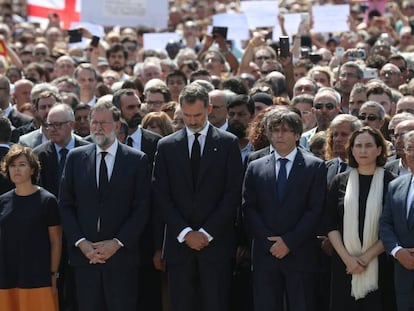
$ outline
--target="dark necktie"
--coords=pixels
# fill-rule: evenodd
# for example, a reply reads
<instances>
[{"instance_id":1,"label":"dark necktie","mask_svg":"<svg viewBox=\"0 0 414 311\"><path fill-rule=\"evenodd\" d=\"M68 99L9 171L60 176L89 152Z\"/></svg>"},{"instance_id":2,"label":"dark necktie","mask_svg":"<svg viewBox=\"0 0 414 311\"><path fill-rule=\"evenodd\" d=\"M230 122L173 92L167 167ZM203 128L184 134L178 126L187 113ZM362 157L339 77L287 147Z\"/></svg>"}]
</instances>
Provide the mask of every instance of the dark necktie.
<instances>
[{"instance_id":1,"label":"dark necktie","mask_svg":"<svg viewBox=\"0 0 414 311\"><path fill-rule=\"evenodd\" d=\"M340 173L345 172L347 168L347 164L344 162L340 162L340 167L339 171Z\"/></svg>"},{"instance_id":2,"label":"dark necktie","mask_svg":"<svg viewBox=\"0 0 414 311\"><path fill-rule=\"evenodd\" d=\"M194 136L195 137L191 150L191 165L193 180L193 184L196 185L200 163L201 157L201 151L200 144L197 138L201 135L199 133L195 133Z\"/></svg>"},{"instance_id":3,"label":"dark necktie","mask_svg":"<svg viewBox=\"0 0 414 311\"><path fill-rule=\"evenodd\" d=\"M133 139L129 136L127 139L127 145L131 147L133 147Z\"/></svg>"},{"instance_id":4,"label":"dark necktie","mask_svg":"<svg viewBox=\"0 0 414 311\"><path fill-rule=\"evenodd\" d=\"M67 155L67 154L69 150L65 148L63 148L59 150L60 158L58 170L58 175L59 179L61 178L63 171Z\"/></svg>"},{"instance_id":5,"label":"dark necktie","mask_svg":"<svg viewBox=\"0 0 414 311\"><path fill-rule=\"evenodd\" d=\"M278 196L281 202L283 200L285 193L287 180L287 176L286 165L289 160L285 158L279 158L278 160L280 164L279 171L277 179L277 186Z\"/></svg>"},{"instance_id":6,"label":"dark necktie","mask_svg":"<svg viewBox=\"0 0 414 311\"><path fill-rule=\"evenodd\" d=\"M106 164L105 157L107 154L107 152L101 152L101 159L99 173L99 189L100 197L102 197L107 190L109 185L108 176L107 166Z\"/></svg>"}]
</instances>

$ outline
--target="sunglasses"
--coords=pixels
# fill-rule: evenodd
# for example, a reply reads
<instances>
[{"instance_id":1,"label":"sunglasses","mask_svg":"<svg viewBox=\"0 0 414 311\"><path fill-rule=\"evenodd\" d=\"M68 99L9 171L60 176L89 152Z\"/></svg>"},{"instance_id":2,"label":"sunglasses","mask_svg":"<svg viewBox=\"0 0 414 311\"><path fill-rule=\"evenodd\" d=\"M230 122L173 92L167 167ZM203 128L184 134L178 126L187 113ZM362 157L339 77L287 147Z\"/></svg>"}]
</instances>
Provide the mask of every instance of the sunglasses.
<instances>
[{"instance_id":1,"label":"sunglasses","mask_svg":"<svg viewBox=\"0 0 414 311\"><path fill-rule=\"evenodd\" d=\"M359 114L358 119L363 121L367 120L370 121L375 121L380 119L381 118L375 115L366 115L362 114L364 115L360 115Z\"/></svg>"},{"instance_id":2,"label":"sunglasses","mask_svg":"<svg viewBox=\"0 0 414 311\"><path fill-rule=\"evenodd\" d=\"M318 110L323 110L321 109L326 108L327 110L331 110L335 109L336 105L333 103L315 103L314 106L314 108Z\"/></svg>"}]
</instances>

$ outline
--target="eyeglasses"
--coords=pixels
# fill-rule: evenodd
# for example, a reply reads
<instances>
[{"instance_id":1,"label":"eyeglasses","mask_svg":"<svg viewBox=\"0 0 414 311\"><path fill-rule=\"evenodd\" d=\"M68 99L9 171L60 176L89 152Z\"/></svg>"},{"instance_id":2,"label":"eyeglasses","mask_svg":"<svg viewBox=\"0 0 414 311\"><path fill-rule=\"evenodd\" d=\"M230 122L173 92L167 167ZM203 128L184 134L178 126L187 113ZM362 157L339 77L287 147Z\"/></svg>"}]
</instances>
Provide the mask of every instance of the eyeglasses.
<instances>
[{"instance_id":1,"label":"eyeglasses","mask_svg":"<svg viewBox=\"0 0 414 311\"><path fill-rule=\"evenodd\" d=\"M46 129L50 129L51 128L59 130L61 129L63 125L68 123L72 121L63 121L61 122L47 122L45 125Z\"/></svg>"},{"instance_id":2,"label":"eyeglasses","mask_svg":"<svg viewBox=\"0 0 414 311\"><path fill-rule=\"evenodd\" d=\"M94 120L90 122L92 128L93 127L97 127L99 125L101 127L105 127L109 125L112 125L113 123L113 121L98 121Z\"/></svg>"},{"instance_id":3,"label":"eyeglasses","mask_svg":"<svg viewBox=\"0 0 414 311\"><path fill-rule=\"evenodd\" d=\"M404 148L404 151L409 154L414 154L414 147L406 147L408 148Z\"/></svg>"},{"instance_id":4,"label":"eyeglasses","mask_svg":"<svg viewBox=\"0 0 414 311\"><path fill-rule=\"evenodd\" d=\"M366 120L371 121L375 121L380 119L380 117L375 115L369 114L371 115L367 115L363 114L362 115L358 115L358 119L364 121Z\"/></svg>"},{"instance_id":5,"label":"eyeglasses","mask_svg":"<svg viewBox=\"0 0 414 311\"><path fill-rule=\"evenodd\" d=\"M125 47L128 51L132 51L131 52L136 50L137 48L137 46L135 45L126 45Z\"/></svg>"},{"instance_id":6,"label":"eyeglasses","mask_svg":"<svg viewBox=\"0 0 414 311\"><path fill-rule=\"evenodd\" d=\"M357 74L353 73L342 72L344 73L340 73L339 77L342 78L356 78L358 77Z\"/></svg>"},{"instance_id":7,"label":"eyeglasses","mask_svg":"<svg viewBox=\"0 0 414 311\"><path fill-rule=\"evenodd\" d=\"M152 106L160 106L165 103L163 102L165 101L147 101L147 103L146 101L147 105Z\"/></svg>"},{"instance_id":8,"label":"eyeglasses","mask_svg":"<svg viewBox=\"0 0 414 311\"><path fill-rule=\"evenodd\" d=\"M45 56L48 54L45 52L35 52L35 54L34 52L35 56Z\"/></svg>"},{"instance_id":9,"label":"eyeglasses","mask_svg":"<svg viewBox=\"0 0 414 311\"><path fill-rule=\"evenodd\" d=\"M315 103L314 106L314 108L318 110L323 110L321 109L326 108L327 110L331 110L335 109L336 105L333 103Z\"/></svg>"},{"instance_id":10,"label":"eyeglasses","mask_svg":"<svg viewBox=\"0 0 414 311\"><path fill-rule=\"evenodd\" d=\"M269 56L257 56L259 57L255 57L255 59L260 60L269 60L272 58Z\"/></svg>"},{"instance_id":11,"label":"eyeglasses","mask_svg":"<svg viewBox=\"0 0 414 311\"><path fill-rule=\"evenodd\" d=\"M384 72L380 72L380 77L384 77L389 76L399 75L399 73L398 72L390 71L382 71Z\"/></svg>"},{"instance_id":12,"label":"eyeglasses","mask_svg":"<svg viewBox=\"0 0 414 311\"><path fill-rule=\"evenodd\" d=\"M207 62L211 62L209 61L214 62L221 62L221 60L217 58L205 58L206 59L203 61Z\"/></svg>"}]
</instances>

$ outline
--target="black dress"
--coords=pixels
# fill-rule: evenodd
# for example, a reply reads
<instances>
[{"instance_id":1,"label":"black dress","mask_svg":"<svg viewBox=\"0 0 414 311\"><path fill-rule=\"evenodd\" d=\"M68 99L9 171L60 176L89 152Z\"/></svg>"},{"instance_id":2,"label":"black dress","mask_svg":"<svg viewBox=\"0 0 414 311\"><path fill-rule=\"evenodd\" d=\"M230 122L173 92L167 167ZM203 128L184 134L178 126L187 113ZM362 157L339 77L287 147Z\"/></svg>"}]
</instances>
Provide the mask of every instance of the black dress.
<instances>
[{"instance_id":1,"label":"black dress","mask_svg":"<svg viewBox=\"0 0 414 311\"><path fill-rule=\"evenodd\" d=\"M356 300L351 295L351 283L352 275L346 274L346 267L337 253L334 250L332 258L332 277L331 300L331 310L334 311L374 310L379 311L391 311L396 310L393 280L393 260L385 252L378 256L379 264L379 271L378 290L370 293L364 298ZM346 172L337 175L333 180L328 191L327 200L327 214L328 232L336 230L343 234L344 200L347 184L350 172ZM368 195L373 175L359 175L359 217L358 221L359 236L362 245L366 205ZM383 201L385 198L386 190L390 181L396 177L385 169L384 176L384 186Z\"/></svg>"},{"instance_id":2,"label":"black dress","mask_svg":"<svg viewBox=\"0 0 414 311\"><path fill-rule=\"evenodd\" d=\"M54 306L56 297L51 289L51 249L48 228L60 224L57 200L52 194L41 188L29 196L19 196L12 190L0 196L0 298L0 309L16 300L23 304L22 299L29 299L26 301L42 301L42 305L26 306L20 310L56 310L47 306Z\"/></svg>"}]
</instances>

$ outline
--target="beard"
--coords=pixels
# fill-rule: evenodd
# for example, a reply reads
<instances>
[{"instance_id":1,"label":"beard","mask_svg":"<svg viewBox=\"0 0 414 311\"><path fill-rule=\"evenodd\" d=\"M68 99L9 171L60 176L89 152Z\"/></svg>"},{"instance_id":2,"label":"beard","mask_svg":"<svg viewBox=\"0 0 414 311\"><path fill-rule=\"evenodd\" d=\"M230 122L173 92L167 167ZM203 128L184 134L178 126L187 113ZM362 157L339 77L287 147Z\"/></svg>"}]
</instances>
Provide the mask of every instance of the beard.
<instances>
[{"instance_id":1,"label":"beard","mask_svg":"<svg viewBox=\"0 0 414 311\"><path fill-rule=\"evenodd\" d=\"M128 128L133 129L140 125L143 117L142 116L140 113L136 113L131 119L127 120L125 120L128 126Z\"/></svg>"},{"instance_id":2,"label":"beard","mask_svg":"<svg viewBox=\"0 0 414 311\"><path fill-rule=\"evenodd\" d=\"M103 134L105 133L91 133L92 140L93 140L95 144L102 148L106 147L110 145L115 141L116 137L116 135L114 131L113 131L108 135Z\"/></svg>"},{"instance_id":3,"label":"beard","mask_svg":"<svg viewBox=\"0 0 414 311\"><path fill-rule=\"evenodd\" d=\"M112 64L114 65L110 66L110 69L116 71L116 72L120 72L124 70L126 66L124 64L123 66L119 64Z\"/></svg>"},{"instance_id":4,"label":"beard","mask_svg":"<svg viewBox=\"0 0 414 311\"><path fill-rule=\"evenodd\" d=\"M234 122L229 123L227 130L229 132L233 134L238 138L241 139L246 137L246 129L247 129L241 122L237 121L232 121Z\"/></svg>"}]
</instances>

